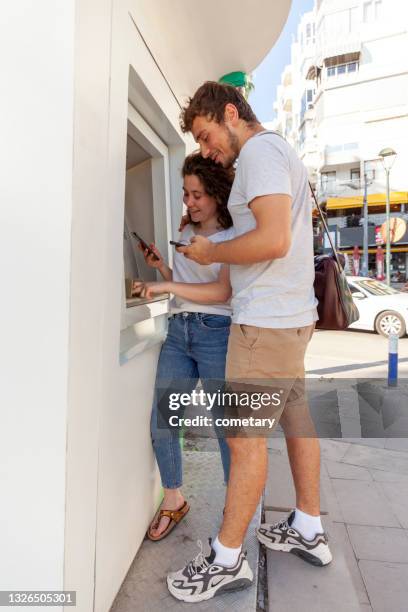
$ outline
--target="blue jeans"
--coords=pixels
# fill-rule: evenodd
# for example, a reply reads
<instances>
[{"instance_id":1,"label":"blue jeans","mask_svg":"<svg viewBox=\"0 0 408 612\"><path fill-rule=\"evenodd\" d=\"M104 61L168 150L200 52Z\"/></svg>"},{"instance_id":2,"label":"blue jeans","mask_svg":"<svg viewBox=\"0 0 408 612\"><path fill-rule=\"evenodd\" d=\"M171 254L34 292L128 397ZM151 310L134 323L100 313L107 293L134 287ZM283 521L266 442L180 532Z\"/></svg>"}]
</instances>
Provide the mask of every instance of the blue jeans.
<instances>
[{"instance_id":1,"label":"blue jeans","mask_svg":"<svg viewBox=\"0 0 408 612\"><path fill-rule=\"evenodd\" d=\"M158 363L152 412L151 425L152 442L160 472L163 487L171 489L180 487L182 483L182 458L178 431L162 425L158 426L161 416L158 408L159 396L165 388L170 388L178 393L191 393L200 378L205 392L215 392L216 381L224 382L226 356L231 320L229 316L185 312L171 316L169 322L168 335L162 347ZM217 433L224 473L224 481L228 483L230 464L229 449L225 439ZM184 410L181 406L177 412L177 416L183 416Z\"/></svg>"}]
</instances>

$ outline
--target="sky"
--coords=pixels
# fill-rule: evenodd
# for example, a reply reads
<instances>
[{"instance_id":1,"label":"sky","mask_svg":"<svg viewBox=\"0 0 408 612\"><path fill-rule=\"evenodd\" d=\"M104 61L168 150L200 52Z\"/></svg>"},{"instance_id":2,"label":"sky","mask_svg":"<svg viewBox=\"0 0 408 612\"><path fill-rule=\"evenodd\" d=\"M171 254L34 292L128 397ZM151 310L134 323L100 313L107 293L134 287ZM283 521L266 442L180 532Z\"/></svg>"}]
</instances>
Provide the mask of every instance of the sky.
<instances>
[{"instance_id":1,"label":"sky","mask_svg":"<svg viewBox=\"0 0 408 612\"><path fill-rule=\"evenodd\" d=\"M249 95L249 101L260 122L271 121L274 117L273 104L276 98L276 90L281 78L282 71L286 64L290 63L290 48L293 37L296 34L301 15L313 9L314 0L292 0L292 6L285 26L279 39L264 60L252 73L255 90Z\"/></svg>"}]
</instances>

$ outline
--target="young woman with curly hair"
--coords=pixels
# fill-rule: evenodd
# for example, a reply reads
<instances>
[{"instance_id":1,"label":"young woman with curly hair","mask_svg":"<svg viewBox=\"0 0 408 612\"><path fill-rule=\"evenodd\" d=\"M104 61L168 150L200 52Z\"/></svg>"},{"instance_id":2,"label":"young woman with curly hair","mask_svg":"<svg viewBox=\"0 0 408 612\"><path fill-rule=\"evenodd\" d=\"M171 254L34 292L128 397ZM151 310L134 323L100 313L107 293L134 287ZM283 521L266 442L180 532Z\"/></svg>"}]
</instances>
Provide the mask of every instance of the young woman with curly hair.
<instances>
[{"instance_id":1,"label":"young woman with curly hair","mask_svg":"<svg viewBox=\"0 0 408 612\"><path fill-rule=\"evenodd\" d=\"M154 541L162 539L173 529L189 510L189 505L181 493L182 479L182 457L179 439L179 429L168 427L168 418L164 414L168 408L169 390L178 393L191 393L200 378L204 391L215 391L224 380L226 354L231 321L229 266L223 264L199 265L175 251L173 271L165 262L155 246L151 245L157 260L145 250L144 255L147 263L160 271L164 281L139 284L141 295L148 297L165 292L172 294L168 334L161 350L157 371L151 423L152 442L159 468L164 492L164 499L148 530L147 536ZM205 159L198 154L192 154L186 158L182 169L184 201L187 211L187 222L182 229L179 240L188 244L196 235L205 236L216 243L234 238L231 218L227 208L228 199L234 177L234 171L217 165L210 159ZM216 431L220 448L225 482L228 482L230 460L228 447L224 438ZM183 416L183 406L171 415ZM213 417L217 408L212 409Z\"/></svg>"}]
</instances>

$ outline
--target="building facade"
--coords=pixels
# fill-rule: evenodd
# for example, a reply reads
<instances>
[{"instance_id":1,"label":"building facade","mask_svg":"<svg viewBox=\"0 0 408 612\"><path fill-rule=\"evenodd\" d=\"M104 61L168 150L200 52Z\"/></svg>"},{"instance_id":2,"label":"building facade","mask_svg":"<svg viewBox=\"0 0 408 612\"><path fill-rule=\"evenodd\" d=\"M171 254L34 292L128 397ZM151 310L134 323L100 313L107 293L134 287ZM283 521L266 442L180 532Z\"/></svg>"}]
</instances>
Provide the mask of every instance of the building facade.
<instances>
[{"instance_id":1,"label":"building facade","mask_svg":"<svg viewBox=\"0 0 408 612\"><path fill-rule=\"evenodd\" d=\"M367 191L370 258L370 269L375 265L375 229L385 221L386 175L378 152L389 146L398 153L390 175L391 203L391 214L406 219L408 200L408 182L406 170L408 162L408 60L407 5L400 0L317 0L313 11L302 16L296 38L292 45L291 64L284 70L275 105L277 113L276 126L285 134L291 128L291 139L308 168L310 176L316 187L320 203L326 206L330 225L339 249L350 253L354 246L363 247L362 211L364 190ZM407 277L408 232L392 246L392 274ZM287 73L291 75L290 91L285 85ZM290 92L292 96L290 106L287 101Z\"/></svg>"}]
</instances>

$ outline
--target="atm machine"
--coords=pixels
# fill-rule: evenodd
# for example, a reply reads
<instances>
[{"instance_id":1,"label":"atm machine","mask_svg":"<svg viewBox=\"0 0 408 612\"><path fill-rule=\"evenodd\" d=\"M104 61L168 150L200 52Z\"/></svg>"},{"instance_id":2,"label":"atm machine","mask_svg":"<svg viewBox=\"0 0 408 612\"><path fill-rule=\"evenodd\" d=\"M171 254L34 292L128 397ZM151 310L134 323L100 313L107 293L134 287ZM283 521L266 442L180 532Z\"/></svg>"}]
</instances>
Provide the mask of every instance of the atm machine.
<instances>
[{"instance_id":1,"label":"atm machine","mask_svg":"<svg viewBox=\"0 0 408 612\"><path fill-rule=\"evenodd\" d=\"M126 165L125 206L123 242L123 252L122 307L119 362L123 365L136 354L157 343L162 342L165 336L169 306L169 294L158 295L149 300L140 297L130 296L126 289L126 283L130 284L131 280L139 279L147 281L161 280L160 273L146 264L143 255L138 246L139 242L132 233L136 232L148 243L154 242L166 261L171 265L172 252L169 248L169 240L171 236L171 228L168 191L169 187L169 163L167 147L133 107L129 103Z\"/></svg>"}]
</instances>

